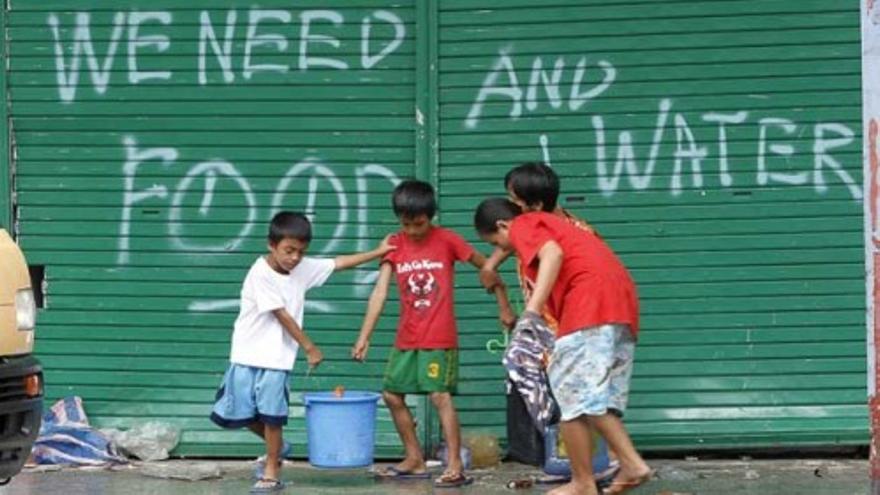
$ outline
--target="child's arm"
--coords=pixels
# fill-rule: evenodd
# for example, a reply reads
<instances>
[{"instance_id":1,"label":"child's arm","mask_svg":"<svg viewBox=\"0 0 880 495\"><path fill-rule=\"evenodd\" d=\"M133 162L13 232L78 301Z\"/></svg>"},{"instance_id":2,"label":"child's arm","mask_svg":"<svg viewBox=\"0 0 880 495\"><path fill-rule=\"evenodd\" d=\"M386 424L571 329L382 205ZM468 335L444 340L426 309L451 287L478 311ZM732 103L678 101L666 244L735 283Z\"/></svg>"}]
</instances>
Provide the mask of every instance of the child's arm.
<instances>
[{"instance_id":1,"label":"child's arm","mask_svg":"<svg viewBox=\"0 0 880 495\"><path fill-rule=\"evenodd\" d=\"M499 308L499 320L505 329L512 330L516 323L517 317L511 306L506 291L506 287L502 284L498 284L494 290Z\"/></svg>"},{"instance_id":2,"label":"child's arm","mask_svg":"<svg viewBox=\"0 0 880 495\"><path fill-rule=\"evenodd\" d=\"M495 248L495 249L490 256L480 268L479 275L479 279L481 283L488 292L492 292L500 280L497 274L497 271L500 266L512 253L511 251L506 251L500 248Z\"/></svg>"},{"instance_id":3,"label":"child's arm","mask_svg":"<svg viewBox=\"0 0 880 495\"><path fill-rule=\"evenodd\" d=\"M499 309L499 318L503 326L508 329L512 329L516 322L516 316L510 305L507 295L505 286L496 271L492 270L490 271L493 281L488 285L484 284L490 292L494 292ZM477 268L480 272L482 282L483 271L488 263L487 259L479 252L474 251L471 257L468 261ZM495 256L496 252L491 256Z\"/></svg>"},{"instance_id":4,"label":"child's arm","mask_svg":"<svg viewBox=\"0 0 880 495\"><path fill-rule=\"evenodd\" d=\"M338 256L334 259L336 271L354 267L381 257L397 248L389 243L390 235L384 238L377 248L366 252Z\"/></svg>"},{"instance_id":5,"label":"child's arm","mask_svg":"<svg viewBox=\"0 0 880 495\"><path fill-rule=\"evenodd\" d=\"M377 281L369 299L367 309L358 338L352 349L351 354L352 358L359 361L365 361L368 350L370 338L377 324L387 298L390 283L393 272L392 264L388 263L382 263Z\"/></svg>"},{"instance_id":6,"label":"child's arm","mask_svg":"<svg viewBox=\"0 0 880 495\"><path fill-rule=\"evenodd\" d=\"M284 308L280 308L272 311L275 316L290 335L307 354L307 361L310 368L317 367L323 359L323 355L319 348L314 344L296 322Z\"/></svg>"},{"instance_id":7,"label":"child's arm","mask_svg":"<svg viewBox=\"0 0 880 495\"><path fill-rule=\"evenodd\" d=\"M558 277L563 259L563 252L559 244L552 240L546 242L538 251L537 256L539 263L537 276L534 289L526 305L526 311L540 315Z\"/></svg>"}]
</instances>

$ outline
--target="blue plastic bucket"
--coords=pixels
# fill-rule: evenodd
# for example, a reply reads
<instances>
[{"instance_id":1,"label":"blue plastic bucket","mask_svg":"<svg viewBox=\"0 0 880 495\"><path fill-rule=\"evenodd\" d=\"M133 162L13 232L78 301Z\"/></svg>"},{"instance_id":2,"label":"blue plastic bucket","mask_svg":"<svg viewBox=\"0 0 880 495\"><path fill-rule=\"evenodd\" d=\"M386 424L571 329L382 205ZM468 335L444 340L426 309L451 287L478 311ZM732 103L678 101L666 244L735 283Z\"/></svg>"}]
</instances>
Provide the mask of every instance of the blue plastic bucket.
<instances>
[{"instance_id":1,"label":"blue plastic bucket","mask_svg":"<svg viewBox=\"0 0 880 495\"><path fill-rule=\"evenodd\" d=\"M350 468L370 466L373 462L375 439L375 422L377 405L380 395L372 392L347 391L340 397L331 392L305 393L304 398L305 404L309 462L314 466L324 468Z\"/></svg>"},{"instance_id":2,"label":"blue plastic bucket","mask_svg":"<svg viewBox=\"0 0 880 495\"><path fill-rule=\"evenodd\" d=\"M562 450L563 446L558 428L556 425L547 427L545 434L545 455L544 472L551 475L562 476L571 476L570 460ZM607 446L605 440L595 432L593 432L592 463L593 472L597 482L602 482L603 478L612 475L614 471L611 467Z\"/></svg>"}]
</instances>

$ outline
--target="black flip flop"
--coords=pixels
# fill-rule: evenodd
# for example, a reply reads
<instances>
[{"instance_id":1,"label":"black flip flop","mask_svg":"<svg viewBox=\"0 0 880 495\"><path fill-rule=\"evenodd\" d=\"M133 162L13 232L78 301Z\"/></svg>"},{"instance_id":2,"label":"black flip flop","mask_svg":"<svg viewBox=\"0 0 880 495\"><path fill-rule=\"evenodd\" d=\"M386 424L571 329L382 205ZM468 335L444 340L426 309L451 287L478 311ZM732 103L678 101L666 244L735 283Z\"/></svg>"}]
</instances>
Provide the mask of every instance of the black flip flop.
<instances>
[{"instance_id":1,"label":"black flip flop","mask_svg":"<svg viewBox=\"0 0 880 495\"><path fill-rule=\"evenodd\" d=\"M474 478L466 475L460 472L453 475L442 475L434 480L434 488L456 488L469 485L474 482Z\"/></svg>"},{"instance_id":2,"label":"black flip flop","mask_svg":"<svg viewBox=\"0 0 880 495\"><path fill-rule=\"evenodd\" d=\"M559 475L543 475L534 477L534 483L537 485L553 485L567 483L571 481L571 476Z\"/></svg>"},{"instance_id":3,"label":"black flip flop","mask_svg":"<svg viewBox=\"0 0 880 495\"><path fill-rule=\"evenodd\" d=\"M416 472L406 470L402 470L394 466L389 466L373 473L375 478L379 480L423 480L431 478L431 473L427 471L418 473Z\"/></svg>"}]
</instances>

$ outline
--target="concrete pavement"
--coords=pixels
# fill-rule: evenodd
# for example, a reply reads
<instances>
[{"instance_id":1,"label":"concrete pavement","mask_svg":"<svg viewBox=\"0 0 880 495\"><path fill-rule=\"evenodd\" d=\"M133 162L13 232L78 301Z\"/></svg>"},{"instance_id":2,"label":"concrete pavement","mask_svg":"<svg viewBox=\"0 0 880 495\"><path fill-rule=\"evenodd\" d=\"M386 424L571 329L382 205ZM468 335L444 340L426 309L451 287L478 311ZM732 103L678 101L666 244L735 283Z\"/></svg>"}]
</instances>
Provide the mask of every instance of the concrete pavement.
<instances>
[{"instance_id":1,"label":"concrete pavement","mask_svg":"<svg viewBox=\"0 0 880 495\"><path fill-rule=\"evenodd\" d=\"M776 460L654 460L649 463L658 470L658 478L630 494L637 495L851 495L869 493L867 461L844 459ZM246 462L171 461L150 465L128 466L111 470L63 470L51 472L24 471L9 485L0 489L0 495L106 495L115 494L138 495L234 495L247 494L250 487L250 464ZM363 470L332 471L312 469L306 463L289 463L284 467L283 478L291 484L283 493L303 495L335 494L398 495L419 495L437 493L456 495L536 494L545 492L547 488L511 490L505 486L508 481L539 473L532 467L507 462L498 468L472 472L477 480L474 485L464 489L433 490L429 482L377 483ZM195 473L197 469L205 474L217 470L223 473L221 478L199 481L183 481L157 478L153 476L178 472Z\"/></svg>"}]
</instances>

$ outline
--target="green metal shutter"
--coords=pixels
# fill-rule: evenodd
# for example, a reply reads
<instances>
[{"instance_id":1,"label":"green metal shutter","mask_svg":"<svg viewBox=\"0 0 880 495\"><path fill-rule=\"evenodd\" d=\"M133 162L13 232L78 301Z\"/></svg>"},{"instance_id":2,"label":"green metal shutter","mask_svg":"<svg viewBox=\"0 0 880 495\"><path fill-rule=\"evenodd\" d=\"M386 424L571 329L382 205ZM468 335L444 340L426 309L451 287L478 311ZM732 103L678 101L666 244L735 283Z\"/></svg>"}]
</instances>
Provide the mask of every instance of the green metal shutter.
<instances>
[{"instance_id":1,"label":"green metal shutter","mask_svg":"<svg viewBox=\"0 0 880 495\"><path fill-rule=\"evenodd\" d=\"M866 443L863 251L862 247L859 7L853 2L763 0L691 1L555 0L538 4L524 0L444 0L439 13L440 185L444 223L473 237L472 208L486 195L504 195L502 177L512 166L526 160L548 160L563 178L562 204L592 222L633 272L640 289L643 319L627 422L639 448L680 448L851 443ZM496 334L492 308L472 282L457 295L467 345L463 354L464 400L460 402L463 427L505 431L499 360L481 349Z\"/></svg>"},{"instance_id":2,"label":"green metal shutter","mask_svg":"<svg viewBox=\"0 0 880 495\"><path fill-rule=\"evenodd\" d=\"M316 214L314 253L329 254L367 247L396 225L387 203L393 177L411 176L418 147L419 176L439 177L443 223L470 236L472 207L486 194L502 194L501 177L512 165L527 159L549 159L564 179L563 204L592 221L630 267L640 285L645 316L628 423L642 448L864 442L867 437L864 402L864 298L861 261L858 28L857 9L820 2L748 1L551 2L443 0L439 5L439 31L415 44L415 3L389 0L309 1L292 7L276 0L257 7L204 1L90 2L72 11L69 2L14 2L5 21L10 59L7 79L18 230L31 262L46 265L49 307L41 315L37 350L47 367L50 397L81 394L96 425L115 426L156 418L186 427L181 455L250 455L259 449L247 436L218 431L204 419L225 363L236 294L247 267L263 249L263 232L274 202ZM352 366L346 360L371 285L363 272L336 275L310 306L306 323L330 360L304 388L378 388L383 358L392 336L396 308L391 301L368 366ZM457 309L463 335L461 416L464 428L504 434L503 371L486 343L499 337L492 301L462 272ZM431 62L415 55L439 49L439 134L433 135ZM380 426L380 453L396 452L398 443L386 413ZM417 401L424 437L436 437L436 422ZM427 123L415 141L413 106L417 99ZM297 418L289 431L302 450L302 421ZM432 148L439 138L440 166L432 169ZM306 57L302 55L304 18L309 20Z\"/></svg>"},{"instance_id":3,"label":"green metal shutter","mask_svg":"<svg viewBox=\"0 0 880 495\"><path fill-rule=\"evenodd\" d=\"M12 1L6 27L10 50L8 89L16 166L17 217L21 242L31 263L46 266L48 308L41 312L37 351L45 366L49 400L73 393L82 396L91 419L100 427L130 426L148 420L169 421L186 429L177 455L253 455L261 450L250 433L221 431L206 419L226 362L240 285L251 263L264 251L268 221L278 208L304 210L314 216L314 237L309 254L326 256L368 248L397 226L387 199L396 179L414 175L415 10L412 0L261 2L174 1L72 2L52 1ZM305 326L328 359L312 378L304 378L302 357L292 379L295 417L287 430L300 456L305 443L301 390L330 390L340 383L350 389L379 389L385 355L393 335L396 305L391 301L367 365L353 364L347 355L359 329L375 266L333 276L327 285L311 294ZM386 411L382 412L377 439L379 455L399 452L399 441ZM426 418L421 401L416 415Z\"/></svg>"}]
</instances>

